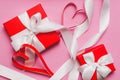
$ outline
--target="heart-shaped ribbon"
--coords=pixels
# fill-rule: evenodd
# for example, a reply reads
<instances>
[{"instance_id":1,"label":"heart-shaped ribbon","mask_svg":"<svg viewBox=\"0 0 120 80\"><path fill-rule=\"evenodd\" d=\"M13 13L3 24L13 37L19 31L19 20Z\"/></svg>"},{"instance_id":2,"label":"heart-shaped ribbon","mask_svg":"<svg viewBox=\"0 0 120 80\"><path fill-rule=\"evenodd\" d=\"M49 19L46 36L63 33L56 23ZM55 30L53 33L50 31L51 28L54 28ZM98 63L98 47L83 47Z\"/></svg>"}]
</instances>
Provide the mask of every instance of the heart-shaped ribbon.
<instances>
[{"instance_id":1,"label":"heart-shaped ribbon","mask_svg":"<svg viewBox=\"0 0 120 80\"><path fill-rule=\"evenodd\" d=\"M28 44L23 44L21 50L19 52L17 52L13 55L12 59L13 63L17 67L21 69L22 69L27 71L34 72L34 73L40 73L40 74L43 74L48 76L52 76L53 75L53 72L49 68L41 55L38 50L31 45ZM25 53L24 53L25 51L24 50L25 50L25 48L31 49L30 50L34 51L34 52L39 58L44 66L45 67L45 69L41 69L41 68L32 68L32 67L25 66L19 63L17 60L17 58L19 58L20 57L23 58L24 60L30 59L25 55ZM46 70L45 70L46 69Z\"/></svg>"},{"instance_id":2,"label":"heart-shaped ribbon","mask_svg":"<svg viewBox=\"0 0 120 80\"><path fill-rule=\"evenodd\" d=\"M66 15L65 17L65 11L66 11L69 6L70 8L70 6L74 8L74 12L72 18L72 20L76 19L76 18L78 15L80 19L81 15L85 16L81 21L81 22L78 23L74 22L69 28L69 29L73 29L77 26L84 22L85 21L87 17L86 18L86 14L84 9L78 9L76 5L73 3L71 2L69 3L64 7L61 18L61 24L64 25L65 25L65 19ZM68 19L67 20L68 22Z\"/></svg>"}]
</instances>

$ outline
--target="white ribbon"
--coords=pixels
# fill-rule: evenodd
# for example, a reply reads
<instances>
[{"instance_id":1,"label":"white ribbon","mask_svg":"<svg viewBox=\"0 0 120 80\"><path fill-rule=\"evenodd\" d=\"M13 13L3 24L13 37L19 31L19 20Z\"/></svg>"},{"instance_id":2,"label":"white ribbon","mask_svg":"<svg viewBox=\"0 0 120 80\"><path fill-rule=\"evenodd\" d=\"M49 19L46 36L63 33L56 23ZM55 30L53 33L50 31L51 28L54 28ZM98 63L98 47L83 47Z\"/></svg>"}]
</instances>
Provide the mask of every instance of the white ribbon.
<instances>
[{"instance_id":1,"label":"white ribbon","mask_svg":"<svg viewBox=\"0 0 120 80\"><path fill-rule=\"evenodd\" d=\"M23 74L8 68L2 65L0 65L0 76L2 76L11 80L36 80L36 79L29 77Z\"/></svg>"},{"instance_id":2,"label":"white ribbon","mask_svg":"<svg viewBox=\"0 0 120 80\"><path fill-rule=\"evenodd\" d=\"M76 59L76 55L78 51L80 51L81 51L81 54L83 50L84 51L87 48L92 46L96 44L96 43L100 38L107 28L108 27L110 14L109 0L104 0L103 3L101 14L100 19L100 23L99 32L95 35L89 40L88 41L83 47L79 50L78 49L77 45L78 46L77 40L79 37L80 36L86 31L87 31L88 27L88 25L92 17L92 14L94 6L92 5L94 5L93 0L85 0L84 4L85 6L86 13L88 17L88 19L82 24L78 26L77 27L74 32L73 36L69 36L70 35L72 34L68 34L69 32L70 33L67 29L67 31L63 31L61 32L65 43L69 53L71 56L71 58L62 65L58 71L48 80L61 80L69 71L70 73L68 79L69 80L78 80L79 74L79 65ZM67 41L67 38L65 38L65 35L68 35L69 37L70 40ZM67 34L64 34L65 33L67 32L67 33Z\"/></svg>"},{"instance_id":3,"label":"white ribbon","mask_svg":"<svg viewBox=\"0 0 120 80\"><path fill-rule=\"evenodd\" d=\"M81 66L80 67L80 72L81 70L83 80L91 80L91 78L92 78L94 73L95 73L96 70L97 72L97 80L101 80L102 78L102 80L107 77L107 75L111 72L110 67L109 69L106 65L113 63L113 60L110 54L105 55L100 58L97 62L95 62L94 53L93 52L89 52L89 53L83 55L84 61L85 59L86 64L85 64Z\"/></svg>"}]
</instances>

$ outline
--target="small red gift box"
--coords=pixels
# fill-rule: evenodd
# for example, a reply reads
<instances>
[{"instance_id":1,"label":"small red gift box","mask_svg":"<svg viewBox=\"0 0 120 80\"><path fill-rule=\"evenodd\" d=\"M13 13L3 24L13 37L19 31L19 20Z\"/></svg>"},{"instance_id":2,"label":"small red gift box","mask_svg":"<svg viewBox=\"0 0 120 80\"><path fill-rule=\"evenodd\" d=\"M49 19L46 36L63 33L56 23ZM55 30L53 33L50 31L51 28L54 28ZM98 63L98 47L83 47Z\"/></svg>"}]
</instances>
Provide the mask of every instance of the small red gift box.
<instances>
[{"instance_id":1,"label":"small red gift box","mask_svg":"<svg viewBox=\"0 0 120 80\"><path fill-rule=\"evenodd\" d=\"M107 77L108 74L114 71L115 71L115 67L114 67L112 58L110 54L109 55L105 48L103 44L98 46L97 46L93 48L87 50L83 53L78 55L77 58L80 64L80 71L82 75L83 80L102 80L106 77Z\"/></svg>"}]
</instances>

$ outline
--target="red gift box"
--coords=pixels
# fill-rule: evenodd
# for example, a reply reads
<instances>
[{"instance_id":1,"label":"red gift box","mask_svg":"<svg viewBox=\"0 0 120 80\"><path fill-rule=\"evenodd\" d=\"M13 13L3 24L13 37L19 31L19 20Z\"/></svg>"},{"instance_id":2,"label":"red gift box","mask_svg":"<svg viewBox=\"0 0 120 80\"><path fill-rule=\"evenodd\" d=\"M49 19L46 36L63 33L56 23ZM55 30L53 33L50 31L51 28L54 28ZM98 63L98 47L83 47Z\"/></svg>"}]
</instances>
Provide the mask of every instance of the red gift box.
<instances>
[{"instance_id":1,"label":"red gift box","mask_svg":"<svg viewBox=\"0 0 120 80\"><path fill-rule=\"evenodd\" d=\"M16 16L16 17L12 19L5 23L4 24L6 30L12 40L13 40L14 37L17 38L19 33L20 35L21 33L21 35L25 33L26 31L26 27L20 20L18 16ZM39 49L40 52L47 48L48 48L58 42L59 42L59 37L57 33L55 32L51 32L47 33L40 33L36 34L36 36L39 41L40 42L39 47L43 49ZM34 14L39 13L41 14L42 21L46 22L44 21L48 20L47 16L45 12L40 4L39 4L34 7L26 11L30 19Z\"/></svg>"},{"instance_id":2,"label":"red gift box","mask_svg":"<svg viewBox=\"0 0 120 80\"><path fill-rule=\"evenodd\" d=\"M115 71L115 67L114 67L112 58L110 54L109 55L105 48L103 44L101 45L100 45L90 49L87 49L84 53L80 54L78 54L77 58L80 64L80 71L82 75L83 80L100 80L104 78L110 73L114 71ZM94 71L93 72L93 73L90 72ZM94 69L91 69L92 68Z\"/></svg>"}]
</instances>

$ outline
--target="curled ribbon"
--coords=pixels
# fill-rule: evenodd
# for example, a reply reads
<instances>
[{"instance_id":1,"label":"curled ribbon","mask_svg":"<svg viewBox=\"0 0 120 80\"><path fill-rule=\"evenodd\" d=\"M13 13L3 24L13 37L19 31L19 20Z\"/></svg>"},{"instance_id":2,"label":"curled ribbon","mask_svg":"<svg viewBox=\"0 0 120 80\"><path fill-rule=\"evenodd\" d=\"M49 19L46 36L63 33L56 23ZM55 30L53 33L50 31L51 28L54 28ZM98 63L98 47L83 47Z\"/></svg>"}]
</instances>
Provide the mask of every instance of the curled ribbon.
<instances>
[{"instance_id":1,"label":"curled ribbon","mask_svg":"<svg viewBox=\"0 0 120 80\"><path fill-rule=\"evenodd\" d=\"M65 43L69 53L71 57L71 58L64 63L58 70L49 80L60 80L69 72L68 80L78 80L79 74L79 69L80 65L78 63L76 59L76 56L79 50L79 52L84 52L85 49L91 47L97 43L100 38L106 30L108 26L109 22L110 13L109 0L103 0L103 2L100 18L100 23L99 32L93 36L90 40L88 40L84 46L78 50L78 45L77 40L82 34L88 30L88 26L91 19L92 19L92 15L94 6L94 4L93 0L85 0L84 3L84 7L86 12L87 18L87 20L80 25L77 26L74 32L73 37L70 33L70 31L66 30L61 31L61 33L63 37L63 39ZM65 36L67 35L68 37ZM96 65L95 63L94 65Z\"/></svg>"},{"instance_id":2,"label":"curled ribbon","mask_svg":"<svg viewBox=\"0 0 120 80\"><path fill-rule=\"evenodd\" d=\"M83 80L91 80L93 75L94 75L95 71L97 72L97 80L102 80L108 76L108 75L111 71L106 65L113 63L113 60L110 54L105 55L100 58L96 63L94 57L94 56L92 52L86 54L84 54L83 57L86 63L85 65L80 66L80 71L82 74L82 76Z\"/></svg>"}]
</instances>

